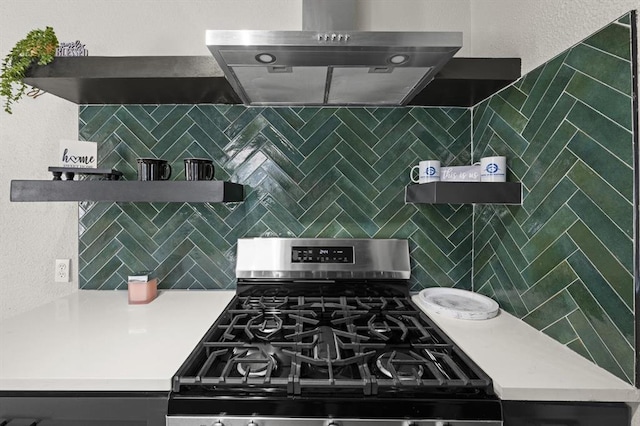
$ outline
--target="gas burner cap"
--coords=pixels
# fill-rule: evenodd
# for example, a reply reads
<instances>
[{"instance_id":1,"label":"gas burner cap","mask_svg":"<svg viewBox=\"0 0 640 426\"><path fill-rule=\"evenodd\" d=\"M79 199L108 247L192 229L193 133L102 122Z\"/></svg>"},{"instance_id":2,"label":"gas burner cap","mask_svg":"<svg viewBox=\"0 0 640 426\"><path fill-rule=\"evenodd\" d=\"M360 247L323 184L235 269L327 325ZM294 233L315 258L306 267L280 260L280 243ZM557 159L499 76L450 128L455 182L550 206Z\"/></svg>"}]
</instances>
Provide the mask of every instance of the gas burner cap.
<instances>
[{"instance_id":1,"label":"gas burner cap","mask_svg":"<svg viewBox=\"0 0 640 426\"><path fill-rule=\"evenodd\" d=\"M270 365L272 366L272 371L275 371L277 364L275 358L272 356L259 351L249 350L244 356L240 356L237 365L237 371L244 377L248 373L248 377L265 377Z\"/></svg>"},{"instance_id":2,"label":"gas burner cap","mask_svg":"<svg viewBox=\"0 0 640 426\"><path fill-rule=\"evenodd\" d=\"M412 356L402 352L385 352L377 358L376 365L380 372L389 378L393 378L392 369L395 369L398 380L415 380L423 376L424 371L423 366L416 363L404 363L404 361L418 361ZM390 362L393 367L394 368L390 368Z\"/></svg>"},{"instance_id":3,"label":"gas burner cap","mask_svg":"<svg viewBox=\"0 0 640 426\"><path fill-rule=\"evenodd\" d=\"M265 335L269 335L282 329L282 320L276 316L271 317L267 317L260 326L259 331Z\"/></svg>"}]
</instances>

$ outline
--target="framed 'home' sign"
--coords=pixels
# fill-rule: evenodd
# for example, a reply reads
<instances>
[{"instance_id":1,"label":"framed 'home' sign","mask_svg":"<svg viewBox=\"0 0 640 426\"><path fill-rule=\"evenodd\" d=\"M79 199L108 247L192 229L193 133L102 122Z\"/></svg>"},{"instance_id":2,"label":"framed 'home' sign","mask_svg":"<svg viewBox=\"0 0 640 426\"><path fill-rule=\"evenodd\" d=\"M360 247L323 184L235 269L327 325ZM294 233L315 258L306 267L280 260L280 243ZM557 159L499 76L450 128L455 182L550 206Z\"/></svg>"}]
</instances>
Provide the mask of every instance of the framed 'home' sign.
<instances>
[{"instance_id":1,"label":"framed 'home' sign","mask_svg":"<svg viewBox=\"0 0 640 426\"><path fill-rule=\"evenodd\" d=\"M58 164L62 167L91 168L96 168L98 163L97 152L97 143L93 142L69 140L61 140L60 143L59 160Z\"/></svg>"}]
</instances>

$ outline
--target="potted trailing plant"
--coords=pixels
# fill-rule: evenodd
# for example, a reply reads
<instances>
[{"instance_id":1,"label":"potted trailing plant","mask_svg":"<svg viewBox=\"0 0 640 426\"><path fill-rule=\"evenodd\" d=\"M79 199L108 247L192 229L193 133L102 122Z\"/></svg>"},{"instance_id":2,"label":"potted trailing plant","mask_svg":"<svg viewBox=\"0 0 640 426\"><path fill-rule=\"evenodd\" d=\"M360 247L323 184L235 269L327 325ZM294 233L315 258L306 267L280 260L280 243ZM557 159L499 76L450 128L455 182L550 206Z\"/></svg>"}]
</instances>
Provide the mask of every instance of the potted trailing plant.
<instances>
[{"instance_id":1,"label":"potted trailing plant","mask_svg":"<svg viewBox=\"0 0 640 426\"><path fill-rule=\"evenodd\" d=\"M29 32L25 38L17 42L10 52L4 59L1 66L0 83L0 96L5 98L4 108L7 113L11 113L11 105L18 100L25 94L26 86L23 81L25 74L29 67L35 63L39 65L44 65L49 63L53 60L59 43L54 31L51 27L46 27L44 30L36 29Z\"/></svg>"}]
</instances>

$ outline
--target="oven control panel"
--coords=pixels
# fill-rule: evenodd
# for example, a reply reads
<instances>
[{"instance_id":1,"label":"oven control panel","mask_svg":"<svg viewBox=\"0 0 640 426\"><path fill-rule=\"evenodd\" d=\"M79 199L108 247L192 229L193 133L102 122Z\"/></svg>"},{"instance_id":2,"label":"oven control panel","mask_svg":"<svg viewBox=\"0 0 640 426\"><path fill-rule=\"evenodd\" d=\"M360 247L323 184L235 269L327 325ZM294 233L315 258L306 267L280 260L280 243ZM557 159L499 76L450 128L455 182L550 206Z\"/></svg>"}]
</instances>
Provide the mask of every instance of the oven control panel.
<instances>
[{"instance_id":1,"label":"oven control panel","mask_svg":"<svg viewBox=\"0 0 640 426\"><path fill-rule=\"evenodd\" d=\"M354 263L354 247L344 247L300 246L293 246L291 253L291 259L292 263L328 263L326 264Z\"/></svg>"}]
</instances>

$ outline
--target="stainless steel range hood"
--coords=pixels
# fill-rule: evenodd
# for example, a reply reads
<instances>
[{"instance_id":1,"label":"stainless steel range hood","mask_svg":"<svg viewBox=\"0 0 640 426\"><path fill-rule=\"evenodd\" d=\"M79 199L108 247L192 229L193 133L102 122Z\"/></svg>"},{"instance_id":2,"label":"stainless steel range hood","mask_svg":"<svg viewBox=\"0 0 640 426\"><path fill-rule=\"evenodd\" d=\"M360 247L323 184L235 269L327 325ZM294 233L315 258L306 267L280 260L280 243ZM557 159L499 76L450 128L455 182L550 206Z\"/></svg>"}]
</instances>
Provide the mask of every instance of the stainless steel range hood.
<instances>
[{"instance_id":1,"label":"stainless steel range hood","mask_svg":"<svg viewBox=\"0 0 640 426\"><path fill-rule=\"evenodd\" d=\"M429 83L443 66L462 46L462 32L386 32L354 31L355 0L303 0L303 31L211 30L206 31L206 43L230 83L246 105L404 105Z\"/></svg>"}]
</instances>

